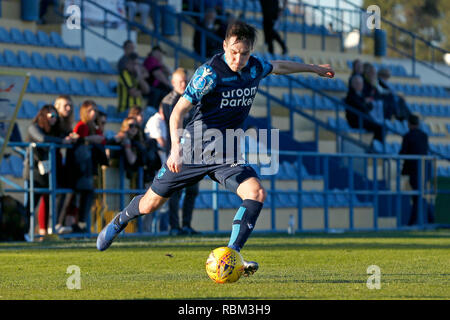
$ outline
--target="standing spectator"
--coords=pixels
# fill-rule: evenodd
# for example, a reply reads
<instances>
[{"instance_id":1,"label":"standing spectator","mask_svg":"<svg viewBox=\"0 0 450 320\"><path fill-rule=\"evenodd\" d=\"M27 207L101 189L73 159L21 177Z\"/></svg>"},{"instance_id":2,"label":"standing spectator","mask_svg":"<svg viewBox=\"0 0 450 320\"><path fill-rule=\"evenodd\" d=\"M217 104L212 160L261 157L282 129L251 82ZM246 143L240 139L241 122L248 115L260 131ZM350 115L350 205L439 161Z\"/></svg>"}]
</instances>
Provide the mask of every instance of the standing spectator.
<instances>
[{"instance_id":1,"label":"standing spectator","mask_svg":"<svg viewBox=\"0 0 450 320\"><path fill-rule=\"evenodd\" d=\"M73 131L77 134L79 138L76 145L70 151L67 161L68 165L71 169L68 173L72 188L74 189L75 193L68 195L68 200L64 203L69 205L77 194L78 198L78 222L72 225L73 232L86 232L86 220L89 216L93 201L94 195L93 191L94 185L94 177L96 165L93 155L93 146L96 144L105 144L105 139L96 128L95 121L97 114L97 107L95 102L91 100L85 100L80 107L80 120L76 125ZM63 209L67 210L67 206Z\"/></svg>"},{"instance_id":2,"label":"standing spectator","mask_svg":"<svg viewBox=\"0 0 450 320\"><path fill-rule=\"evenodd\" d=\"M374 133L374 139L378 140L383 143L384 139L382 126L376 123L374 119L371 118L370 113L373 108L372 101L373 103L373 98L363 96L363 78L359 75L355 75L352 79L351 87L350 87L345 100L346 103L369 117L369 118L364 117L361 120L362 129L363 128ZM349 124L353 128L357 128L361 129L360 124L360 116L356 112L346 109L346 118Z\"/></svg>"},{"instance_id":3,"label":"standing spectator","mask_svg":"<svg viewBox=\"0 0 450 320\"><path fill-rule=\"evenodd\" d=\"M68 134L72 132L73 128L74 115L73 112L73 102L70 96L66 95L60 95L55 99L54 105L57 110L59 117L59 123L61 131L65 134Z\"/></svg>"},{"instance_id":4,"label":"standing spectator","mask_svg":"<svg viewBox=\"0 0 450 320\"><path fill-rule=\"evenodd\" d=\"M126 40L123 44L122 48L123 46L124 53L120 59L119 59L117 67L119 73L121 73L126 67L126 62L128 58L128 57L131 53L135 53L135 47L134 43L130 40Z\"/></svg>"},{"instance_id":5,"label":"standing spectator","mask_svg":"<svg viewBox=\"0 0 450 320\"><path fill-rule=\"evenodd\" d=\"M188 234L199 234L191 226L192 215L195 203L195 200L199 192L199 183L196 183L185 188L185 195L182 207L182 228L180 229L179 217L178 216L180 199L182 195L183 189L180 190L174 193L169 200L169 213L170 235ZM162 108L162 117L166 123L166 127L169 128L169 119L172 111L179 99L186 89L187 83L187 74L186 70L182 68L178 68L172 75L171 82L174 89L163 99L160 106L160 111ZM191 120L196 111L194 107L188 112L183 120L183 127L186 127L187 123ZM169 156L171 143L169 133L167 133L167 138L164 139L166 155Z\"/></svg>"},{"instance_id":6,"label":"standing spectator","mask_svg":"<svg viewBox=\"0 0 450 320\"><path fill-rule=\"evenodd\" d=\"M261 7L263 16L263 28L265 40L266 44L267 44L269 53L274 54L273 40L277 41L281 47L283 55L287 54L288 50L285 43L281 38L277 31L276 32L274 28L276 22L282 14L286 8L287 0L283 0L283 5L281 9L280 8L278 0L260 0Z\"/></svg>"},{"instance_id":7,"label":"standing spectator","mask_svg":"<svg viewBox=\"0 0 450 320\"><path fill-rule=\"evenodd\" d=\"M429 147L428 142L428 137L426 133L419 129L419 118L415 115L411 114L408 119L409 132L403 137L401 149L399 153L405 155L427 155ZM419 189L419 184L422 182L418 180L419 160L405 160L402 169L402 175L409 175L409 183L412 189L416 191ZM418 204L419 196L415 194L412 198L413 205L412 206L410 218L407 225L412 225L417 224L418 208ZM426 181L427 166L425 165L421 172L423 181ZM428 210L430 223L433 219L429 210Z\"/></svg>"},{"instance_id":8,"label":"standing spectator","mask_svg":"<svg viewBox=\"0 0 450 320\"><path fill-rule=\"evenodd\" d=\"M145 80L147 73L138 63L138 55L135 53L131 53L126 60L125 69L121 72L119 77L118 92L119 101L118 108L119 112L127 111L131 107L136 105L141 107L142 103L142 96L149 94L149 86Z\"/></svg>"},{"instance_id":9,"label":"standing spectator","mask_svg":"<svg viewBox=\"0 0 450 320\"><path fill-rule=\"evenodd\" d=\"M164 64L163 57L165 53L160 46L154 46L144 61L144 68L148 71L148 75L147 82L150 87L147 104L156 108L159 104L163 97L169 93L172 89L171 84L169 79L171 72L168 67Z\"/></svg>"},{"instance_id":10,"label":"standing spectator","mask_svg":"<svg viewBox=\"0 0 450 320\"><path fill-rule=\"evenodd\" d=\"M147 120L146 126L144 131L148 138L156 140L157 143L158 153L162 163L165 163L167 156L166 149L168 145L168 135L169 135L165 117L162 105L160 105L159 111Z\"/></svg>"},{"instance_id":11,"label":"standing spectator","mask_svg":"<svg viewBox=\"0 0 450 320\"><path fill-rule=\"evenodd\" d=\"M59 124L59 119L57 111L53 105L44 105L40 110L28 128L28 141L35 143L45 143L68 144L72 143L72 138L68 136L63 137ZM33 174L34 180L34 188L49 188L48 172L51 170L49 162L49 148L37 147L34 151L34 169ZM35 204L40 198L41 202L38 215L39 227L39 234L43 236L47 235L49 204L49 198L48 194L39 194L35 193ZM29 153L25 158L24 173L24 177L29 180L30 176L30 172ZM61 158L60 151L56 149L56 155L57 163L61 163L57 160ZM61 177L61 173L57 165L57 181Z\"/></svg>"}]
</instances>

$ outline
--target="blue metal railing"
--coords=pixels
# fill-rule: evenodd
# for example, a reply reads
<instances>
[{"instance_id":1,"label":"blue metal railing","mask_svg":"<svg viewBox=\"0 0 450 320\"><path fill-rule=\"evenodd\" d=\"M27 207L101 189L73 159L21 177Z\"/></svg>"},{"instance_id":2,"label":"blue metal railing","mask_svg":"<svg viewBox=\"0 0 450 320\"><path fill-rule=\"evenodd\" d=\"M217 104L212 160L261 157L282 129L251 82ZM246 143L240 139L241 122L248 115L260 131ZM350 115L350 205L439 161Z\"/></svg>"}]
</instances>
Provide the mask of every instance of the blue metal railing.
<instances>
[{"instance_id":1,"label":"blue metal railing","mask_svg":"<svg viewBox=\"0 0 450 320\"><path fill-rule=\"evenodd\" d=\"M402 200L404 196L419 196L418 218L418 227L422 228L427 225L426 214L430 198L444 192L438 192L435 185L436 173L435 166L436 158L431 156L395 156L368 154L325 154L310 152L280 151L276 154L296 157L297 190L281 190L275 188L278 174L260 177L265 180L270 180L270 187L267 191L268 195L267 201L270 213L270 227L268 231L283 231L277 225L277 211L281 202L278 197L282 195L294 196L298 224L297 231L330 231L332 227L329 218L330 212L337 206L333 199L347 199L343 207L349 209L348 228L343 228L350 231L361 230L378 230L378 218L384 215L386 208L391 208L390 216L397 218L396 230L406 229L401 221L405 210ZM30 185L22 188L5 189L4 192L11 192L29 194L28 204L30 212L34 213L35 202L34 193L49 194L50 202L50 214L53 231L56 223L56 212L55 199L57 194L75 192L71 189L56 188L56 165L52 165L49 174L49 188L34 188L33 183L33 161L30 161ZM324 200L315 207L323 209L323 228L311 230L302 226L304 210L308 210L308 205L302 202L305 196L314 196ZM401 183L400 164L402 160L418 160L418 190L407 191L401 190ZM121 184L120 189L94 189L95 194L111 194L120 195L122 200L120 205L123 209L125 196L129 194L144 193L143 174L139 175L138 188L134 189L127 189L123 187L125 178L124 165L119 165ZM303 171L303 164L312 159L319 160L320 168L309 168L310 172L315 170L315 174L320 174L323 178L323 190L306 190L304 184L307 179ZM213 222L213 232L219 232L219 195L229 193L218 188L218 184L214 182L210 190L201 190L201 194L206 193L212 194L212 204L211 211ZM354 211L359 207L373 208L372 227L368 228L355 227ZM10 143L9 146L16 146L29 148L29 157L33 159L33 150L38 147L45 147L49 149L50 161L55 164L55 152L57 148L72 147L67 145L59 145L48 143L31 144L25 143ZM345 177L336 177L336 166L341 166L343 162L348 162L349 170L345 170ZM371 163L373 168L372 173L366 170L362 176L355 165L359 161L363 161L365 168ZM383 170L382 176L378 178L379 162L391 162L388 173ZM349 182L347 189L335 189L335 179L345 179ZM134 235L148 235L153 233L142 232L141 219L138 219L138 231ZM91 233L90 217L86 217L88 233L83 236L95 236L97 233ZM30 215L30 224L34 227L34 214ZM34 239L33 228L30 228L30 238ZM111 149L118 150L119 146L107 146ZM390 188L391 181L395 181L395 188ZM357 182L363 177L368 183ZM72 234L68 237L77 237L81 234ZM379 206L384 206L382 212ZM425 170L429 166L432 170Z\"/></svg>"}]
</instances>

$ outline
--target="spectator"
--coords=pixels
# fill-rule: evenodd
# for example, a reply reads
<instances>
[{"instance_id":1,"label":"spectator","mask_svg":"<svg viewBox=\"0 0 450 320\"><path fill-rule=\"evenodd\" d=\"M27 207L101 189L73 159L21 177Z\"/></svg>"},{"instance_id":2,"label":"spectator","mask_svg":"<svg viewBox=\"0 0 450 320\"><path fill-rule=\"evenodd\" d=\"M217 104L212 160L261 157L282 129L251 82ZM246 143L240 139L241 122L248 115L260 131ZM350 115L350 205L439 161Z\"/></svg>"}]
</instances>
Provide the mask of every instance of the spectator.
<instances>
[{"instance_id":1,"label":"spectator","mask_svg":"<svg viewBox=\"0 0 450 320\"><path fill-rule=\"evenodd\" d=\"M144 164L144 181L145 183L153 181L153 179L156 173L161 167L162 163L158 150L157 141L149 137L144 133L143 122L144 122L143 115L143 111L141 107L135 107L137 106L131 108L129 112L128 117L134 117L138 125L139 135L140 140L144 141L145 149L145 157L146 161Z\"/></svg>"},{"instance_id":2,"label":"spectator","mask_svg":"<svg viewBox=\"0 0 450 320\"><path fill-rule=\"evenodd\" d=\"M376 123L374 119L369 115L373 108L372 101L373 103L373 98L363 96L363 80L361 76L355 75L352 79L351 87L350 87L346 97L345 102L350 106L368 116L370 118L364 117L360 117L356 112L346 109L346 118L351 128L360 128L360 119L362 127L363 128L374 133L374 139L378 140L383 143L384 139L382 126Z\"/></svg>"},{"instance_id":3,"label":"spectator","mask_svg":"<svg viewBox=\"0 0 450 320\"><path fill-rule=\"evenodd\" d=\"M119 59L117 67L120 74L126 67L126 62L128 58L128 57L131 53L135 53L135 47L134 43L130 40L126 40L123 44L122 48L123 46L124 53L120 59Z\"/></svg>"},{"instance_id":4,"label":"spectator","mask_svg":"<svg viewBox=\"0 0 450 320\"><path fill-rule=\"evenodd\" d=\"M210 58L215 54L222 51L222 40L218 41L213 37L208 35L208 33L205 33L204 40L204 51L202 51L202 35L204 32L200 29L196 29L193 40L193 46L196 53L202 57ZM219 37L220 33L224 31L224 29L226 33L226 27L220 27L220 25L216 24L216 18L217 16L215 8L209 8L205 10L204 19L198 24L202 29L206 29L208 31L212 34L217 35L217 39L224 39Z\"/></svg>"},{"instance_id":5,"label":"spectator","mask_svg":"<svg viewBox=\"0 0 450 320\"><path fill-rule=\"evenodd\" d=\"M60 95L55 99L54 105L57 110L59 117L59 121L60 129L63 134L70 134L73 129L73 122L74 118L73 111L73 103L71 97L67 95Z\"/></svg>"},{"instance_id":6,"label":"spectator","mask_svg":"<svg viewBox=\"0 0 450 320\"><path fill-rule=\"evenodd\" d=\"M288 50L285 43L281 38L277 31L276 32L274 28L276 22L282 14L286 8L287 0L283 0L283 5L281 9L280 9L278 0L260 0L261 7L263 16L263 28L266 45L267 43L269 53L274 54L273 40L277 41L281 47L283 55L287 54Z\"/></svg>"},{"instance_id":7,"label":"spectator","mask_svg":"<svg viewBox=\"0 0 450 320\"><path fill-rule=\"evenodd\" d=\"M409 132L403 137L401 149L399 153L403 155L427 155L429 147L428 142L428 135L419 129L419 118L415 115L411 114L408 119ZM412 189L416 191L419 189L419 184L422 182L418 180L418 160L404 160L402 171L402 175L406 175L409 176L409 183ZM412 198L413 205L412 206L410 218L407 225L413 225L417 223L419 195L413 195ZM422 181L427 181L426 180L426 174L428 170L422 170ZM428 216L429 222L433 221L432 213L428 210ZM426 164L423 168L427 168Z\"/></svg>"},{"instance_id":8,"label":"spectator","mask_svg":"<svg viewBox=\"0 0 450 320\"><path fill-rule=\"evenodd\" d=\"M363 74L363 65L360 59L355 59L352 63L352 72L348 82L348 88L352 87L351 86L351 82L354 75L358 75L362 76Z\"/></svg>"},{"instance_id":9,"label":"spectator","mask_svg":"<svg viewBox=\"0 0 450 320\"><path fill-rule=\"evenodd\" d=\"M149 17L150 9L150 3L149 5L150 0L136 0L132 1L126 0L126 4L128 15L127 14L128 20L134 21L135 20L136 12L139 12L141 24L146 27L147 27Z\"/></svg>"},{"instance_id":10,"label":"spectator","mask_svg":"<svg viewBox=\"0 0 450 320\"><path fill-rule=\"evenodd\" d=\"M125 69L121 72L119 77L118 92L119 101L118 108L119 112L127 111L131 107L136 105L141 107L142 103L142 96L149 94L149 86L145 80L147 73L144 68L141 67L138 62L138 55L135 53L131 53L126 60Z\"/></svg>"},{"instance_id":11,"label":"spectator","mask_svg":"<svg viewBox=\"0 0 450 320\"><path fill-rule=\"evenodd\" d=\"M73 132L73 122L74 118L73 109L73 103L71 97L67 95L60 95L55 100L54 105L58 113L60 131L63 136L67 135L71 135L75 143L78 137ZM56 196L57 200L57 209L58 215L57 222L55 229L57 233L67 233L72 231L71 226L64 226L66 217L67 215L72 216L76 215L72 212L67 212L77 209L70 203L64 203L70 200L65 194L59 194ZM72 188L67 182L67 179L58 179L58 186L64 188ZM65 172L66 166L60 163L61 172ZM67 157L67 151L66 153L66 159ZM70 152L68 154L70 158ZM62 176L62 174L58 176Z\"/></svg>"},{"instance_id":12,"label":"spectator","mask_svg":"<svg viewBox=\"0 0 450 320\"><path fill-rule=\"evenodd\" d=\"M178 215L180 198L181 198L183 190L182 189L174 193L169 200L169 213L170 235L188 234L199 234L191 226L192 214L194 207L196 198L199 192L199 184L197 183L185 188L185 195L182 207L182 228L180 229L179 219ZM187 84L187 74L186 70L182 68L178 68L172 75L171 83L174 89L163 99L160 105L160 115L155 117L160 119L161 127L164 120L164 126L168 131L170 114L181 96L185 91ZM165 138L160 138L162 146L165 150L167 156L169 155L171 143L169 131L167 132ZM185 127L192 118L196 111L194 107L186 115L183 121L183 127ZM147 125L152 128L152 122ZM156 138L156 133L152 136Z\"/></svg>"},{"instance_id":13,"label":"spectator","mask_svg":"<svg viewBox=\"0 0 450 320\"><path fill-rule=\"evenodd\" d=\"M378 71L378 91L379 91L384 103L384 114L386 119L391 119L393 115L397 120L402 121L408 119L411 113L405 101L405 99L397 94L389 82L390 72L388 68L383 68Z\"/></svg>"},{"instance_id":14,"label":"spectator","mask_svg":"<svg viewBox=\"0 0 450 320\"><path fill-rule=\"evenodd\" d=\"M44 105L40 110L28 128L28 142L39 143L44 143L69 144L73 142L71 135L64 136L60 130L58 113L53 105ZM37 147L34 151L34 167L33 174L34 188L49 188L49 181L48 172L51 170L49 162L49 148ZM39 227L39 234L43 236L47 235L49 204L49 198L48 194L39 194L35 193L35 204L40 198L41 202L38 215ZM24 178L30 180L30 175L29 149L28 149L24 167ZM62 176L59 164L61 157L60 150L56 150L57 176L57 182Z\"/></svg>"},{"instance_id":15,"label":"spectator","mask_svg":"<svg viewBox=\"0 0 450 320\"><path fill-rule=\"evenodd\" d=\"M169 78L171 73L168 67L164 63L163 59L163 55L166 54L160 46L154 46L144 61L144 66L148 73L147 82L151 89L149 93L148 98L147 104L156 108L159 104L163 97L168 94L171 90L171 84Z\"/></svg>"},{"instance_id":16,"label":"spectator","mask_svg":"<svg viewBox=\"0 0 450 320\"><path fill-rule=\"evenodd\" d=\"M375 68L372 64L368 63L364 63L363 68L363 77L364 81L363 90L363 96L366 97L370 97L374 100L380 99L379 92L377 87L378 85L377 72Z\"/></svg>"},{"instance_id":17,"label":"spectator","mask_svg":"<svg viewBox=\"0 0 450 320\"><path fill-rule=\"evenodd\" d=\"M146 124L144 131L148 138L156 140L157 143L158 153L162 163L165 163L167 156L166 147L167 149L169 135L168 128L166 122L162 104L161 104L159 109L157 113L150 117Z\"/></svg>"},{"instance_id":18,"label":"spectator","mask_svg":"<svg viewBox=\"0 0 450 320\"><path fill-rule=\"evenodd\" d=\"M104 144L106 141L104 137L96 127L95 122L97 114L97 107L95 102L91 100L85 100L80 107L80 120L76 125L73 130L79 138L74 148L69 149L66 164L71 170L67 172L70 185L75 192L67 196L63 210L67 212L69 206L75 199L76 195L78 199L78 222L74 222L72 226L73 231L82 233L87 232L86 225L86 221L90 216L90 211L94 197L94 176L98 164L94 156L94 146L97 144Z\"/></svg>"}]
</instances>

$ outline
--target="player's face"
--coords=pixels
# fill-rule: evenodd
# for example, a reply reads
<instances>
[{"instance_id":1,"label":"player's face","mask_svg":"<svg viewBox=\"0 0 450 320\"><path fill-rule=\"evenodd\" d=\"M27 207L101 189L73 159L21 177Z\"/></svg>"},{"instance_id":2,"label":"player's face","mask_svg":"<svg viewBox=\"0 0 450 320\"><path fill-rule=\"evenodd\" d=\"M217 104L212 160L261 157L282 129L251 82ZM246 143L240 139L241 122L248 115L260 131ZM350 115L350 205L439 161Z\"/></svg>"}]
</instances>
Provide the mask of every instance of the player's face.
<instances>
[{"instance_id":1,"label":"player's face","mask_svg":"<svg viewBox=\"0 0 450 320\"><path fill-rule=\"evenodd\" d=\"M236 36L234 36L224 41L223 46L225 53L225 58L228 65L232 71L237 72L244 68L247 63L251 53L252 49L248 42L244 41L236 41Z\"/></svg>"}]
</instances>

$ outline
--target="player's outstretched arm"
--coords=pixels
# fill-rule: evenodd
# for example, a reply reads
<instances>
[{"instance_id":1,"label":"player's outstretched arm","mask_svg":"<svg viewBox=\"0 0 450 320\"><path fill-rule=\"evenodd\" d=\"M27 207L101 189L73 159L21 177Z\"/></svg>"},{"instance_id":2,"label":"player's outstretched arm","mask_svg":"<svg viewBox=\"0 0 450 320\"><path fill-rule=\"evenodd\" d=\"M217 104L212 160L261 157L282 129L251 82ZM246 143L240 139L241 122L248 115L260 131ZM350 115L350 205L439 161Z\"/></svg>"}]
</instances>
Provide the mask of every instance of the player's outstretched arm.
<instances>
[{"instance_id":1,"label":"player's outstretched arm","mask_svg":"<svg viewBox=\"0 0 450 320\"><path fill-rule=\"evenodd\" d=\"M170 155L167 160L167 166L170 171L177 173L180 171L182 158L181 157L180 134L183 129L183 120L185 115L189 112L193 105L190 101L183 97L180 97L171 114L169 122L171 139L171 148Z\"/></svg>"},{"instance_id":2,"label":"player's outstretched arm","mask_svg":"<svg viewBox=\"0 0 450 320\"><path fill-rule=\"evenodd\" d=\"M329 64L324 65L320 65L306 64L292 61L278 60L269 61L273 67L272 73L278 75L305 72L315 73L320 76L324 77L333 78L335 73Z\"/></svg>"}]
</instances>

